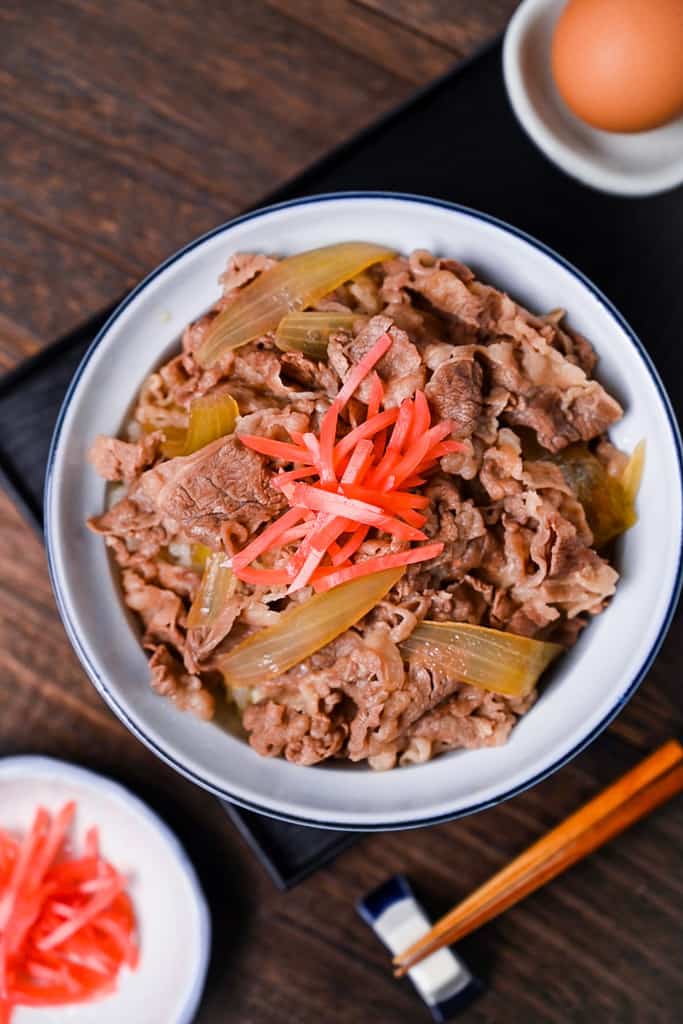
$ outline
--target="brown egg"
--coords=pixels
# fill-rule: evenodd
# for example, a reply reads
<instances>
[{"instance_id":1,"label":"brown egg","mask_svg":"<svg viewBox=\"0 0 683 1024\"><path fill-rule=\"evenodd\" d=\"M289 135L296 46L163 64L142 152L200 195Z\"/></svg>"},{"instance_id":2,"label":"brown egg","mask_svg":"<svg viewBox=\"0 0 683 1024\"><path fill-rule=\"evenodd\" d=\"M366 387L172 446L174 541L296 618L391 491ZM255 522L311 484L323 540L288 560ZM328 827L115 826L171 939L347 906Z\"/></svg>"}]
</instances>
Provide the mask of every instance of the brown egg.
<instances>
[{"instance_id":1,"label":"brown egg","mask_svg":"<svg viewBox=\"0 0 683 1024\"><path fill-rule=\"evenodd\" d=\"M560 94L573 113L596 128L614 132L638 132L662 125L683 112L683 0L569 0L558 21L552 44L552 72Z\"/></svg>"}]
</instances>

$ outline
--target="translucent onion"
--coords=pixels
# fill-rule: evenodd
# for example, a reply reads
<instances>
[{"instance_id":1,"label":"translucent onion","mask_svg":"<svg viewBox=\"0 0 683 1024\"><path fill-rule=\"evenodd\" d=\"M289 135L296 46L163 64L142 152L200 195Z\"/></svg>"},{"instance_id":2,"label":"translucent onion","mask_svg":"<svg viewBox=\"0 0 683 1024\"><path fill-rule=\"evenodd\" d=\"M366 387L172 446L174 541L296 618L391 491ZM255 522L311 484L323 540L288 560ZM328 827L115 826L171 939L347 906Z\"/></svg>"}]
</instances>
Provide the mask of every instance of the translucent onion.
<instances>
[{"instance_id":1,"label":"translucent onion","mask_svg":"<svg viewBox=\"0 0 683 1024\"><path fill-rule=\"evenodd\" d=\"M211 552L206 559L201 583L197 594L188 614L187 627L191 629L212 626L222 611L229 598L233 596L237 582L230 566L228 557L224 553L216 552Z\"/></svg>"},{"instance_id":2,"label":"translucent onion","mask_svg":"<svg viewBox=\"0 0 683 1024\"><path fill-rule=\"evenodd\" d=\"M645 441L643 438L636 446L621 477L621 484L623 489L625 500L632 505L634 504L638 494L643 474L645 459ZM633 509L634 523L636 518L635 513Z\"/></svg>"},{"instance_id":3,"label":"translucent onion","mask_svg":"<svg viewBox=\"0 0 683 1024\"><path fill-rule=\"evenodd\" d=\"M644 466L645 442L641 440L635 448L623 473L619 477L609 473L604 464L584 445L579 444L570 446L554 458L559 464L565 477L574 490L585 511L589 525L594 535L594 543L599 549L637 523L637 515L635 505Z\"/></svg>"},{"instance_id":4,"label":"translucent onion","mask_svg":"<svg viewBox=\"0 0 683 1024\"><path fill-rule=\"evenodd\" d=\"M359 317L355 314L347 314L336 312L297 312L286 315L280 322L275 337L276 345L283 351L300 351L313 359L324 359L327 351L327 344L331 333L337 330L351 330L354 322Z\"/></svg>"},{"instance_id":5,"label":"translucent onion","mask_svg":"<svg viewBox=\"0 0 683 1024\"><path fill-rule=\"evenodd\" d=\"M233 432L239 410L237 403L229 394L224 392L203 396L191 402L188 427L183 437L173 439L167 438L162 447L162 453L170 458L180 455L189 455L221 437Z\"/></svg>"},{"instance_id":6,"label":"translucent onion","mask_svg":"<svg viewBox=\"0 0 683 1024\"><path fill-rule=\"evenodd\" d=\"M403 651L463 682L508 696L524 697L533 689L543 671L565 649L558 644L540 641L485 627L453 622L436 622L424 620L401 645Z\"/></svg>"},{"instance_id":7,"label":"translucent onion","mask_svg":"<svg viewBox=\"0 0 683 1024\"><path fill-rule=\"evenodd\" d=\"M323 647L357 622L380 601L403 574L404 568L386 570L349 582L294 606L282 613L277 623L254 634L221 658L220 665L226 684L232 687L254 686L265 679L277 677Z\"/></svg>"},{"instance_id":8,"label":"translucent onion","mask_svg":"<svg viewBox=\"0 0 683 1024\"><path fill-rule=\"evenodd\" d=\"M203 571L206 565L207 561L213 553L212 549L206 545L199 543L193 543L190 548L190 554L193 567L194 567Z\"/></svg>"},{"instance_id":9,"label":"translucent onion","mask_svg":"<svg viewBox=\"0 0 683 1024\"><path fill-rule=\"evenodd\" d=\"M285 259L263 273L241 290L234 301L213 320L195 357L204 368L214 365L225 352L238 347L276 328L285 315L309 306L371 265L394 255L392 250L372 243L346 242L304 252Z\"/></svg>"}]
</instances>

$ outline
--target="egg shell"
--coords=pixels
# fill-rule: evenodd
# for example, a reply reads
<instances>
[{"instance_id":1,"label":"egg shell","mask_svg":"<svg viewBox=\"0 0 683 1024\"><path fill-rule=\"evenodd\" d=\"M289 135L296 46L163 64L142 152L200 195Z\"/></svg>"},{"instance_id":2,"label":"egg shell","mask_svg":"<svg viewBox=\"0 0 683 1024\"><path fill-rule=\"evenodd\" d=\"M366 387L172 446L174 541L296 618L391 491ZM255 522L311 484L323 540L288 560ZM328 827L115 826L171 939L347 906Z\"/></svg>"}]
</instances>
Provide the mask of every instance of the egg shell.
<instances>
[{"instance_id":1,"label":"egg shell","mask_svg":"<svg viewBox=\"0 0 683 1024\"><path fill-rule=\"evenodd\" d=\"M562 98L575 115L594 127L613 132L636 132L648 130L668 122L683 112L683 0L570 0L558 20L552 43L552 71L557 88Z\"/></svg>"}]
</instances>

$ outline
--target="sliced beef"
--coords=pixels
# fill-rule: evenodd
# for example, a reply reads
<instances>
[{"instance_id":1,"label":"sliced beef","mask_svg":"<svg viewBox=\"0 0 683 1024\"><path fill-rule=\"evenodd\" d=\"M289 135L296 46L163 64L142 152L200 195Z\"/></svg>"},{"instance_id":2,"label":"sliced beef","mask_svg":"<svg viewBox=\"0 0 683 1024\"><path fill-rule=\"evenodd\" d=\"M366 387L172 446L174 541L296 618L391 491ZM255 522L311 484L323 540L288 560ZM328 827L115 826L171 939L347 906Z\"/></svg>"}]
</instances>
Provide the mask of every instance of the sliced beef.
<instances>
[{"instance_id":1,"label":"sliced beef","mask_svg":"<svg viewBox=\"0 0 683 1024\"><path fill-rule=\"evenodd\" d=\"M429 618L439 621L454 621L475 624L481 624L491 603L493 587L478 579L475 575L467 573L459 583L449 583L446 588L430 594Z\"/></svg>"},{"instance_id":2,"label":"sliced beef","mask_svg":"<svg viewBox=\"0 0 683 1024\"><path fill-rule=\"evenodd\" d=\"M584 612L597 614L615 590L618 573L590 547L575 525L561 515L552 501L532 491L518 497L505 499L506 512L503 518L506 560L505 568L497 580L508 587L510 595L522 608L528 618L542 628L559 619L562 612L569 620Z\"/></svg>"},{"instance_id":3,"label":"sliced beef","mask_svg":"<svg viewBox=\"0 0 683 1024\"><path fill-rule=\"evenodd\" d=\"M349 298L347 302L353 311L363 315L373 315L379 312L383 304L380 295L381 277L376 268L372 268L361 274L346 286Z\"/></svg>"},{"instance_id":4,"label":"sliced beef","mask_svg":"<svg viewBox=\"0 0 683 1024\"><path fill-rule=\"evenodd\" d=\"M409 260L401 255L391 260L385 262L383 266L384 276L380 286L380 297L386 305L401 305L410 303L410 297L406 290L411 281L411 277Z\"/></svg>"},{"instance_id":5,"label":"sliced beef","mask_svg":"<svg viewBox=\"0 0 683 1024\"><path fill-rule=\"evenodd\" d=\"M100 477L109 481L122 481L130 484L143 470L152 465L160 456L160 444L164 435L160 432L156 431L145 436L138 442L132 443L101 435L96 438L88 454L89 460Z\"/></svg>"},{"instance_id":6,"label":"sliced beef","mask_svg":"<svg viewBox=\"0 0 683 1024\"><path fill-rule=\"evenodd\" d=\"M244 725L250 733L250 742L258 751L268 746L276 735L280 750L288 759L308 764L337 753L345 742L346 756L354 760L365 758L373 731L381 729L382 717L390 695L403 688L405 677L402 659L386 627L377 626L363 636L351 629L283 676L259 688L267 692L262 702L245 714ZM268 732L273 726L277 727L275 732Z\"/></svg>"},{"instance_id":7,"label":"sliced beef","mask_svg":"<svg viewBox=\"0 0 683 1024\"><path fill-rule=\"evenodd\" d=\"M472 354L464 358L456 356L441 363L432 375L425 391L433 413L439 419L451 419L454 425L453 438L462 439L470 436L474 433L483 409L483 370Z\"/></svg>"},{"instance_id":8,"label":"sliced beef","mask_svg":"<svg viewBox=\"0 0 683 1024\"><path fill-rule=\"evenodd\" d=\"M295 394L298 398L315 397L318 388L306 389L302 391L300 387L289 384L282 380L283 366L281 352L275 348L271 338L267 337L240 347L235 352L230 378L241 384L268 394L276 399L287 398L290 402Z\"/></svg>"},{"instance_id":9,"label":"sliced beef","mask_svg":"<svg viewBox=\"0 0 683 1024\"><path fill-rule=\"evenodd\" d=\"M371 766L379 770L393 768L399 760L401 765L422 763L444 751L458 749L474 749L501 745L506 742L518 716L526 712L533 702L533 697L523 701L511 699L464 684L459 684L453 693L432 709L427 711L395 741L385 744L384 749L376 751L370 759Z\"/></svg>"},{"instance_id":10,"label":"sliced beef","mask_svg":"<svg viewBox=\"0 0 683 1024\"><path fill-rule=\"evenodd\" d=\"M195 598L201 579L200 573L193 569L179 564L168 562L162 559L154 561L155 573L155 578L162 588L172 591L186 599L191 603Z\"/></svg>"},{"instance_id":11,"label":"sliced beef","mask_svg":"<svg viewBox=\"0 0 683 1024\"><path fill-rule=\"evenodd\" d=\"M518 716L526 712L533 703L533 696L522 699L514 699L465 684L460 684L455 692L412 726L408 735L428 738L436 747L436 752L446 749L487 747L501 745L507 740L510 731Z\"/></svg>"},{"instance_id":12,"label":"sliced beef","mask_svg":"<svg viewBox=\"0 0 683 1024\"><path fill-rule=\"evenodd\" d=\"M355 337L350 338L348 334L341 332L332 336L328 344L328 360L342 382L346 379L351 367L359 362L384 333L389 333L392 339L392 345L375 367L384 385L384 404L387 408L400 405L404 398L413 396L415 391L424 387L426 378L425 368L418 350L405 332L396 327L387 316L376 316L371 318ZM369 397L370 380L366 379L355 393L361 402L367 402Z\"/></svg>"},{"instance_id":13,"label":"sliced beef","mask_svg":"<svg viewBox=\"0 0 683 1024\"><path fill-rule=\"evenodd\" d=\"M581 334L562 324L566 311L558 309L539 319L544 326L542 330L549 343L555 347L570 361L579 366L589 377L593 372L597 362L597 356L590 342Z\"/></svg>"},{"instance_id":14,"label":"sliced beef","mask_svg":"<svg viewBox=\"0 0 683 1024\"><path fill-rule=\"evenodd\" d=\"M623 415L621 407L598 382L588 379L580 367L571 363L539 336L531 344L500 341L490 345L484 350L493 383L509 393L509 399L501 418L510 425L528 427L535 431L539 444L553 453L580 439L587 441L599 436Z\"/></svg>"},{"instance_id":15,"label":"sliced beef","mask_svg":"<svg viewBox=\"0 0 683 1024\"><path fill-rule=\"evenodd\" d=\"M345 725L336 723L330 716L320 712L310 713L270 700L266 700L246 708L243 717L243 724L249 735L249 743L262 757L284 756L288 760L304 765L312 765L338 754L345 740L347 731Z\"/></svg>"},{"instance_id":16,"label":"sliced beef","mask_svg":"<svg viewBox=\"0 0 683 1024\"><path fill-rule=\"evenodd\" d=\"M507 408L503 416L504 420L512 425L528 427L535 431L540 444L552 452L556 452L579 440L590 440L600 435L614 422L622 416L622 410L597 382L592 382L577 392L573 400L563 407L563 400L569 396L554 388L532 388L524 395L518 395L516 404Z\"/></svg>"},{"instance_id":17,"label":"sliced beef","mask_svg":"<svg viewBox=\"0 0 683 1024\"><path fill-rule=\"evenodd\" d=\"M344 691L358 709L351 721L345 756L355 761L367 758L372 767L379 768L393 767L397 753L405 744L405 739L416 722L438 705L458 687L458 679L426 668L411 658L407 670L404 668L400 682L389 689L371 685L373 674L367 672L353 685L344 687ZM393 757L392 763L386 763L387 754Z\"/></svg>"},{"instance_id":18,"label":"sliced beef","mask_svg":"<svg viewBox=\"0 0 683 1024\"><path fill-rule=\"evenodd\" d=\"M491 368L491 386L503 389L510 395L503 417L509 424L534 428L541 444L554 452L577 440L589 440L600 435L623 414L620 406L598 383L587 378L594 365L593 349L581 336L564 331L554 322L535 317L503 293L473 281L468 270L453 270L439 262L411 260L412 288L429 301L433 307L456 318L485 343L484 352ZM440 375L450 383L454 395L462 392L472 412L472 395L481 402L481 389L461 379L467 370L450 368L435 370L436 390Z\"/></svg>"},{"instance_id":19,"label":"sliced beef","mask_svg":"<svg viewBox=\"0 0 683 1024\"><path fill-rule=\"evenodd\" d=\"M452 478L440 474L433 477L424 489L431 502L423 531L431 538L438 539L444 543L444 550L436 558L409 568L408 577L416 585L416 577L423 578L429 573L431 586L438 589L444 580L460 579L471 570L479 566L485 549L486 526L482 515L471 499L462 499L457 486Z\"/></svg>"},{"instance_id":20,"label":"sliced beef","mask_svg":"<svg viewBox=\"0 0 683 1024\"><path fill-rule=\"evenodd\" d=\"M480 298L468 287L474 276L468 268L454 260L437 260L429 253L422 251L415 251L410 258L411 280L409 286L410 290L418 294L428 301L430 305L440 312L455 318L467 327L475 329L479 327L483 307Z\"/></svg>"},{"instance_id":21,"label":"sliced beef","mask_svg":"<svg viewBox=\"0 0 683 1024\"><path fill-rule=\"evenodd\" d=\"M277 264L278 260L272 257L261 254L245 253L235 253L229 260L227 267L219 279L222 289L224 298L231 298L242 288L263 272L270 270Z\"/></svg>"},{"instance_id":22,"label":"sliced beef","mask_svg":"<svg viewBox=\"0 0 683 1024\"><path fill-rule=\"evenodd\" d=\"M234 397L232 389L225 384L225 365L204 370L194 365L186 381L173 388L170 392L174 406L179 406L188 411L193 401L210 393L217 395L225 392ZM185 362L190 363L189 357L185 357Z\"/></svg>"},{"instance_id":23,"label":"sliced beef","mask_svg":"<svg viewBox=\"0 0 683 1024\"><path fill-rule=\"evenodd\" d=\"M175 402L173 393L169 391L167 386L160 373L154 373L149 375L142 386L134 412L134 421L143 428L164 431L169 429L180 430L186 429L188 421L188 415L186 410Z\"/></svg>"},{"instance_id":24,"label":"sliced beef","mask_svg":"<svg viewBox=\"0 0 683 1024\"><path fill-rule=\"evenodd\" d=\"M213 312L206 315L185 330L180 354L149 375L142 387L134 412L134 420L145 429L172 430L183 430L187 428L189 407L191 402L213 390L223 383L232 365L232 352L218 366L207 369L201 368L196 361L194 353L201 343L214 316Z\"/></svg>"},{"instance_id":25,"label":"sliced beef","mask_svg":"<svg viewBox=\"0 0 683 1024\"><path fill-rule=\"evenodd\" d=\"M180 651L183 650L185 639L184 631L181 627L181 619L184 623L185 612L182 600L176 592L147 583L140 573L131 569L125 569L122 574L122 582L125 602L127 606L138 613L145 626L145 641L159 641L170 644Z\"/></svg>"},{"instance_id":26,"label":"sliced beef","mask_svg":"<svg viewBox=\"0 0 683 1024\"><path fill-rule=\"evenodd\" d=\"M326 363L313 360L301 352L283 352L280 358L281 368L281 376L286 381L293 381L310 391L322 392L333 398L338 386L335 375Z\"/></svg>"},{"instance_id":27,"label":"sliced beef","mask_svg":"<svg viewBox=\"0 0 683 1024\"><path fill-rule=\"evenodd\" d=\"M169 460L142 475L135 489L135 499L148 503L163 518L177 524L178 531L188 539L219 547L222 526L234 521L252 532L284 508L284 498L269 485L270 476L263 457L242 445L236 436L232 435L213 442L193 454Z\"/></svg>"},{"instance_id":28,"label":"sliced beef","mask_svg":"<svg viewBox=\"0 0 683 1024\"><path fill-rule=\"evenodd\" d=\"M235 428L237 435L248 434L266 437L278 440L289 440L291 431L303 433L310 429L310 414L302 410L296 409L289 405L281 409L265 408L240 417Z\"/></svg>"},{"instance_id":29,"label":"sliced beef","mask_svg":"<svg viewBox=\"0 0 683 1024\"><path fill-rule=\"evenodd\" d=\"M586 611L595 616L604 609L609 598L614 594L619 576L615 569L592 549L584 547L581 551L580 558L574 558L572 570L564 575L550 573L539 587L536 595L531 595L531 601L543 602L543 607L553 607L560 610L570 620ZM524 591L520 590L520 597L524 597Z\"/></svg>"},{"instance_id":30,"label":"sliced beef","mask_svg":"<svg viewBox=\"0 0 683 1024\"><path fill-rule=\"evenodd\" d=\"M390 592L385 601L379 603L365 619L371 629L378 622L383 623L388 626L391 640L397 644L406 638L420 621L426 616L430 609L431 591L427 593L418 593L411 587L400 587L404 580L405 575Z\"/></svg>"},{"instance_id":31,"label":"sliced beef","mask_svg":"<svg viewBox=\"0 0 683 1024\"><path fill-rule=\"evenodd\" d=\"M122 564L123 552L131 550L144 559L151 559L156 557L169 538L166 528L161 523L158 511L147 505L142 506L126 495L117 502L107 511L101 515L92 517L87 522L88 529L103 535L111 547L115 548L115 541L119 540L119 554L116 559Z\"/></svg>"},{"instance_id":32,"label":"sliced beef","mask_svg":"<svg viewBox=\"0 0 683 1024\"><path fill-rule=\"evenodd\" d=\"M213 717L215 709L215 699L213 694L198 676L185 672L182 665L165 644L148 645L148 649L152 652L149 663L151 675L150 683L153 690L160 695L171 700L179 710L189 711L204 720L209 720Z\"/></svg>"},{"instance_id":33,"label":"sliced beef","mask_svg":"<svg viewBox=\"0 0 683 1024\"><path fill-rule=\"evenodd\" d=\"M522 489L523 468L519 438L512 430L503 428L499 431L495 444L488 448L484 453L479 474L479 479L492 501L499 501L508 495L520 493Z\"/></svg>"}]
</instances>

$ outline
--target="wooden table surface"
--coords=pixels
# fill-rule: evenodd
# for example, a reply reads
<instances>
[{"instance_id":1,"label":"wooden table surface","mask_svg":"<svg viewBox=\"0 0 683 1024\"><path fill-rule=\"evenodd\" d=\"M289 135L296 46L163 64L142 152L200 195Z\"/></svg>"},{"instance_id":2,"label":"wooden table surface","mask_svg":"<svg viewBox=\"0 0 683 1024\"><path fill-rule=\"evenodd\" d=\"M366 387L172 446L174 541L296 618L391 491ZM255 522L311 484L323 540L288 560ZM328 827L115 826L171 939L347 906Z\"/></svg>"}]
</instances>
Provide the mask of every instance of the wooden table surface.
<instances>
[{"instance_id":1,"label":"wooden table surface","mask_svg":"<svg viewBox=\"0 0 683 1024\"><path fill-rule=\"evenodd\" d=\"M0 2L0 368L8 368L116 297L177 247L243 208L405 97L503 27L515 0L234 0L224 5L205 0L94 0L34 0L24 4ZM371 836L289 894L278 893L228 822L216 800L176 775L130 736L93 690L67 641L53 602L42 547L4 495L0 499L0 754L38 752L72 759L125 781L162 812L184 840L205 883L213 913L215 947L199 1024L312 1024L419 1023L429 1018L408 984L392 981L385 952L354 911L355 899L398 869L412 877L433 914L443 911L534 839L681 726L680 688L672 635L640 691L608 731L572 763L521 797L468 819L422 831ZM464 1016L470 1022L674 1022L683 1002L683 945L681 938L683 803L674 802L465 942L462 950L491 985L487 994Z\"/></svg>"}]
</instances>

